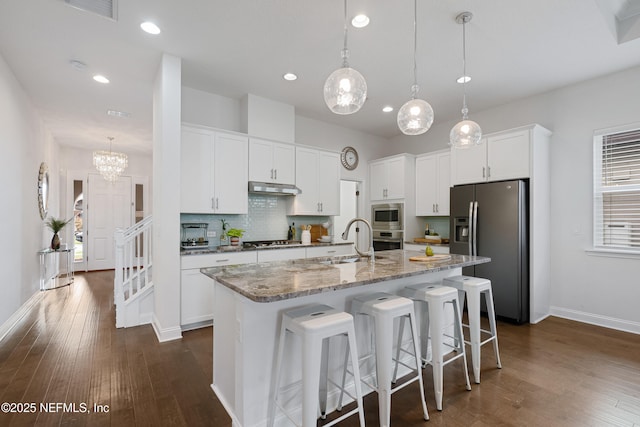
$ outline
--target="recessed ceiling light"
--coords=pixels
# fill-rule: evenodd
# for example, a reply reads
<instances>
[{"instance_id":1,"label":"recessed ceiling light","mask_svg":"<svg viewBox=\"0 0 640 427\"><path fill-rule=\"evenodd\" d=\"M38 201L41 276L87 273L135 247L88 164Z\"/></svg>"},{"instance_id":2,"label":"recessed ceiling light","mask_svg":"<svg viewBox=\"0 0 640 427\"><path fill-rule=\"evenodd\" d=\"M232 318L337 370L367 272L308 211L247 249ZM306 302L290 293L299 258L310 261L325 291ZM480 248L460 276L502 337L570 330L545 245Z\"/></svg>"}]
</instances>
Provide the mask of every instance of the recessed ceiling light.
<instances>
[{"instance_id":1,"label":"recessed ceiling light","mask_svg":"<svg viewBox=\"0 0 640 427\"><path fill-rule=\"evenodd\" d=\"M460 84L469 82L471 79L471 77L469 76L461 76L456 80L458 84L459 82Z\"/></svg>"},{"instance_id":2,"label":"recessed ceiling light","mask_svg":"<svg viewBox=\"0 0 640 427\"><path fill-rule=\"evenodd\" d=\"M141 29L146 32L150 34L155 35L159 34L161 31L158 26L154 23L149 21L147 21L140 24Z\"/></svg>"},{"instance_id":3,"label":"recessed ceiling light","mask_svg":"<svg viewBox=\"0 0 640 427\"><path fill-rule=\"evenodd\" d=\"M386 113L391 112L393 111L393 107L389 106L384 106L386 107L383 107L382 111Z\"/></svg>"},{"instance_id":4,"label":"recessed ceiling light","mask_svg":"<svg viewBox=\"0 0 640 427\"><path fill-rule=\"evenodd\" d=\"M284 79L288 81L294 81L298 78L296 74L292 73L285 73L283 76Z\"/></svg>"},{"instance_id":5,"label":"recessed ceiling light","mask_svg":"<svg viewBox=\"0 0 640 427\"><path fill-rule=\"evenodd\" d=\"M105 84L109 83L109 79L102 75L95 75L94 74L93 79L97 82Z\"/></svg>"},{"instance_id":6,"label":"recessed ceiling light","mask_svg":"<svg viewBox=\"0 0 640 427\"><path fill-rule=\"evenodd\" d=\"M354 27L357 28L362 28L367 26L370 22L370 21L369 17L363 14L359 14L353 18L351 22Z\"/></svg>"}]
</instances>

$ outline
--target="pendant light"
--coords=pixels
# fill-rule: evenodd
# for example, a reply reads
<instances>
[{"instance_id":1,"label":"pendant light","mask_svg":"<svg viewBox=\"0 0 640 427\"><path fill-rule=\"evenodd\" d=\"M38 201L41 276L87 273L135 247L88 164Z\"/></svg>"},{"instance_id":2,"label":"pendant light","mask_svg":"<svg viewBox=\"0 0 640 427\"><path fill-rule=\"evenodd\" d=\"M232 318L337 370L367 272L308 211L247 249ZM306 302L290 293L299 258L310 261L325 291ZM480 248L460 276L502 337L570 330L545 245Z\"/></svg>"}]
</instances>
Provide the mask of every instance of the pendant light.
<instances>
[{"instance_id":1,"label":"pendant light","mask_svg":"<svg viewBox=\"0 0 640 427\"><path fill-rule=\"evenodd\" d=\"M466 24L471 21L473 15L469 12L462 12L456 18L456 22L463 25L463 76L457 81L461 81L463 85L463 97L462 120L453 127L450 133L450 145L456 148L464 149L481 143L482 133L480 126L475 122L468 119L468 110L466 102L466 82L470 80L466 73Z\"/></svg>"},{"instance_id":2,"label":"pendant light","mask_svg":"<svg viewBox=\"0 0 640 427\"><path fill-rule=\"evenodd\" d=\"M343 63L342 67L334 71L327 79L324 85L324 100L330 110L334 113L342 115L352 114L360 110L366 100L367 94L367 85L365 79L357 70L350 68L348 63L349 51L347 47L347 0L344 0L344 46L341 52Z\"/></svg>"},{"instance_id":3,"label":"pendant light","mask_svg":"<svg viewBox=\"0 0 640 427\"><path fill-rule=\"evenodd\" d=\"M432 125L434 118L434 113L430 104L421 99L417 98L417 93L419 89L417 82L417 62L416 58L417 42L417 0L414 0L414 65L413 69L414 73L414 83L411 88L412 98L402 106L398 112L397 119L397 123L400 130L407 135L419 135L425 133Z\"/></svg>"}]
</instances>

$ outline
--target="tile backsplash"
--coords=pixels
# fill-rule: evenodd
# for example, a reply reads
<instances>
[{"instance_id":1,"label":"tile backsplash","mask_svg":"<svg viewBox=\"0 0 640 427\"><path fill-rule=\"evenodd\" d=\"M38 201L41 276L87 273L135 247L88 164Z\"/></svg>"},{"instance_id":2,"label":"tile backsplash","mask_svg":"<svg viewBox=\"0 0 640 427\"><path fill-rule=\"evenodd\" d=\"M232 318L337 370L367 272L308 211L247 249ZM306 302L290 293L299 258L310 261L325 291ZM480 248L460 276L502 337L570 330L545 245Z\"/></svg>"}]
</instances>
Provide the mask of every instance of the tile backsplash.
<instances>
[{"instance_id":1,"label":"tile backsplash","mask_svg":"<svg viewBox=\"0 0 640 427\"><path fill-rule=\"evenodd\" d=\"M287 238L288 227L295 223L297 240L301 234L300 226L304 224L320 224L329 220L329 216L287 216L287 206L289 202L287 197L251 194L248 199L248 214L244 215L191 214L181 214L181 223L208 223L208 231L216 231L216 237L208 237L210 246L218 246L222 228L221 218L225 220L228 224L227 228L239 228L245 230L242 241L270 240L283 240Z\"/></svg>"},{"instance_id":2,"label":"tile backsplash","mask_svg":"<svg viewBox=\"0 0 640 427\"><path fill-rule=\"evenodd\" d=\"M450 217L421 217L420 219L424 220L424 225L429 224L430 230L434 230L439 235L444 238L449 238L450 231L449 226Z\"/></svg>"}]
</instances>

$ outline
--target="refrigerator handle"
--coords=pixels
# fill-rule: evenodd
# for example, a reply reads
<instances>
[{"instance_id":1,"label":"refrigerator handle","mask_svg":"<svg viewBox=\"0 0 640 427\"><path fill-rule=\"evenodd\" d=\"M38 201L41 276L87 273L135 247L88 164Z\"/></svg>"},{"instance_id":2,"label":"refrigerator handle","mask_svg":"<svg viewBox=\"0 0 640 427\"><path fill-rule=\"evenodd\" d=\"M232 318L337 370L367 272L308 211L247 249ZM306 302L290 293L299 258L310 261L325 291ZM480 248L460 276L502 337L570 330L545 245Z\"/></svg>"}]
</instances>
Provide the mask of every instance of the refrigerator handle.
<instances>
[{"instance_id":1,"label":"refrigerator handle","mask_svg":"<svg viewBox=\"0 0 640 427\"><path fill-rule=\"evenodd\" d=\"M478 208L478 202L476 201L474 202L473 203L473 251L472 255L478 255L477 250L477 230Z\"/></svg>"},{"instance_id":2,"label":"refrigerator handle","mask_svg":"<svg viewBox=\"0 0 640 427\"><path fill-rule=\"evenodd\" d=\"M472 251L473 245L472 247L473 235L473 206L474 202L472 200L469 205L469 216L468 247L468 254L470 255L474 255Z\"/></svg>"}]
</instances>

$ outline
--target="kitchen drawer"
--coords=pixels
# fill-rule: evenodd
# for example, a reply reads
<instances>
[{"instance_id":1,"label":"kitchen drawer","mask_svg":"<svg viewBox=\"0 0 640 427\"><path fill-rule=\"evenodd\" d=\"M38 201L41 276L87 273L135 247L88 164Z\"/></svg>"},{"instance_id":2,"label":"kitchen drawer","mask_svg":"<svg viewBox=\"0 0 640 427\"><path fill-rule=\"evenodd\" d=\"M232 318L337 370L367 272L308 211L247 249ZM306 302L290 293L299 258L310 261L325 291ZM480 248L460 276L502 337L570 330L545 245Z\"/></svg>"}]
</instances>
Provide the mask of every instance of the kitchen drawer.
<instances>
[{"instance_id":1,"label":"kitchen drawer","mask_svg":"<svg viewBox=\"0 0 640 427\"><path fill-rule=\"evenodd\" d=\"M306 257L309 258L331 256L347 255L355 253L352 245L337 245L333 246L326 246L306 247Z\"/></svg>"},{"instance_id":2,"label":"kitchen drawer","mask_svg":"<svg viewBox=\"0 0 640 427\"><path fill-rule=\"evenodd\" d=\"M304 259L306 256L306 251L304 247L297 247L295 248L277 249L257 250L257 258L258 262L262 262L279 261L297 259Z\"/></svg>"},{"instance_id":3,"label":"kitchen drawer","mask_svg":"<svg viewBox=\"0 0 640 427\"><path fill-rule=\"evenodd\" d=\"M181 269L187 269L213 267L240 264L253 263L257 262L257 256L256 251L244 251L240 252L231 252L210 254L194 255L185 255L181 257Z\"/></svg>"}]
</instances>

